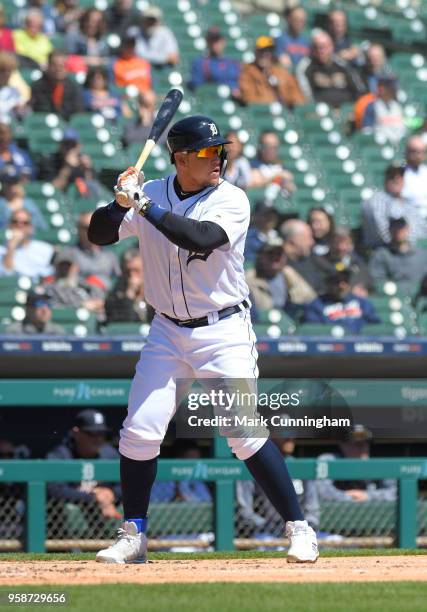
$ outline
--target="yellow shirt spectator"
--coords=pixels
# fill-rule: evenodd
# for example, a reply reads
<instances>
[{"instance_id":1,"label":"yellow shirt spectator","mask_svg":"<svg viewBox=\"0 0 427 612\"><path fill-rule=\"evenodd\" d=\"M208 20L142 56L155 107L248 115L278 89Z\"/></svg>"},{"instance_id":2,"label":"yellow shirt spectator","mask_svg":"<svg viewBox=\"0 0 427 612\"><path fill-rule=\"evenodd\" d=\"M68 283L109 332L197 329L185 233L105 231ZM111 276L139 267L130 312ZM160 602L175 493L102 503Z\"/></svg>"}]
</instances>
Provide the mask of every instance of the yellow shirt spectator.
<instances>
[{"instance_id":1,"label":"yellow shirt spectator","mask_svg":"<svg viewBox=\"0 0 427 612\"><path fill-rule=\"evenodd\" d=\"M13 31L13 37L15 45L16 53L23 56L28 57L36 62L42 67L46 65L49 53L53 50L53 46L48 37L42 33L32 36L26 31L22 29Z\"/></svg>"},{"instance_id":2,"label":"yellow shirt spectator","mask_svg":"<svg viewBox=\"0 0 427 612\"><path fill-rule=\"evenodd\" d=\"M23 29L18 29L13 32L13 38L15 46L15 52L19 55L27 57L35 61L43 68L47 63L48 56L54 48L47 35L43 33L43 15L40 10L33 8L28 10Z\"/></svg>"}]
</instances>

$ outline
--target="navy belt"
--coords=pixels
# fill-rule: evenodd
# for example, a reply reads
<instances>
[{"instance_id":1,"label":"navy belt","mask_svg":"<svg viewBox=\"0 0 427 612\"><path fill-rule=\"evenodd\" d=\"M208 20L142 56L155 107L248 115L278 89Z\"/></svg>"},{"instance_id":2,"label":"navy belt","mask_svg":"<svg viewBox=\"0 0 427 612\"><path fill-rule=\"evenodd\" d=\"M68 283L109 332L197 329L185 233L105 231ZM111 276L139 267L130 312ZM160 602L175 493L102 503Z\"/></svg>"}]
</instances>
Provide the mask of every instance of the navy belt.
<instances>
[{"instance_id":1,"label":"navy belt","mask_svg":"<svg viewBox=\"0 0 427 612\"><path fill-rule=\"evenodd\" d=\"M196 328L200 327L207 326L213 323L214 321L210 322L208 316L185 320L176 319L164 313L161 314L180 327L192 328ZM249 304L245 299L238 305L228 307L216 312L215 322L222 319L226 318L242 310L241 305L245 308L249 308Z\"/></svg>"}]
</instances>

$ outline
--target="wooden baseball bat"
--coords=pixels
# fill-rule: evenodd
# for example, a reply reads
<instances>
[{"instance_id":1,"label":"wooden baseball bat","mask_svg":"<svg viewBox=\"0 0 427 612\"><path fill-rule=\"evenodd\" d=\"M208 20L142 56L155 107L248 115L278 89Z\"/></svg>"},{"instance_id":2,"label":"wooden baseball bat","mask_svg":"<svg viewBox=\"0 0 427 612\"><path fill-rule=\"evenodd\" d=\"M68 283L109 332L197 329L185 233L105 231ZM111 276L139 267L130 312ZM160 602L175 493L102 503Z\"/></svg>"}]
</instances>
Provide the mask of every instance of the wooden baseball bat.
<instances>
[{"instance_id":1,"label":"wooden baseball bat","mask_svg":"<svg viewBox=\"0 0 427 612\"><path fill-rule=\"evenodd\" d=\"M159 109L154 121L147 140L135 165L136 170L140 171L153 149L155 145L171 121L177 110L182 100L183 96L182 92L177 89L171 89L167 94L162 104ZM115 198L118 204L126 203L127 199L126 192L118 192Z\"/></svg>"}]
</instances>

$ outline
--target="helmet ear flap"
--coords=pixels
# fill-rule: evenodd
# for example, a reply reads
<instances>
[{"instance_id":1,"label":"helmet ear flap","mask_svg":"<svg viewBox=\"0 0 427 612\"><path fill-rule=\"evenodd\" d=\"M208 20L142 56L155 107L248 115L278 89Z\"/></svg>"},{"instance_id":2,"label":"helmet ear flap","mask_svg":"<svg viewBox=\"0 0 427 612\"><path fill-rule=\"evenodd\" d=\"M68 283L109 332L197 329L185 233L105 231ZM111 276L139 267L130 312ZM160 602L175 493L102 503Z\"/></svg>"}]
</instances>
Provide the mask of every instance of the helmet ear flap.
<instances>
[{"instance_id":1,"label":"helmet ear flap","mask_svg":"<svg viewBox=\"0 0 427 612\"><path fill-rule=\"evenodd\" d=\"M220 176L223 177L225 173L227 165L227 152L225 146L223 146L223 149L220 158L221 162L220 165Z\"/></svg>"}]
</instances>

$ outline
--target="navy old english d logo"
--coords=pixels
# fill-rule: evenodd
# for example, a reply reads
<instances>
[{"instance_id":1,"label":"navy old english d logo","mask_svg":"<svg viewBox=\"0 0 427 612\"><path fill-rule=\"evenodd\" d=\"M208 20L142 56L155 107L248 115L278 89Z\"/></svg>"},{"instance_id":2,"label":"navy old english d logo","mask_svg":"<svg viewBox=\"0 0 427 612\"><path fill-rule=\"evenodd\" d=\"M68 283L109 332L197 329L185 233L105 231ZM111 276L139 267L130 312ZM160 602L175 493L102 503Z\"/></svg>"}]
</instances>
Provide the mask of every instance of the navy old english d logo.
<instances>
[{"instance_id":1,"label":"navy old english d logo","mask_svg":"<svg viewBox=\"0 0 427 612\"><path fill-rule=\"evenodd\" d=\"M187 260L187 267L191 261L198 259L204 261L206 261L213 251L210 251L206 253L198 253L190 251Z\"/></svg>"}]
</instances>

